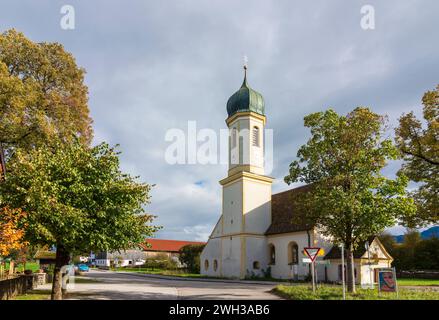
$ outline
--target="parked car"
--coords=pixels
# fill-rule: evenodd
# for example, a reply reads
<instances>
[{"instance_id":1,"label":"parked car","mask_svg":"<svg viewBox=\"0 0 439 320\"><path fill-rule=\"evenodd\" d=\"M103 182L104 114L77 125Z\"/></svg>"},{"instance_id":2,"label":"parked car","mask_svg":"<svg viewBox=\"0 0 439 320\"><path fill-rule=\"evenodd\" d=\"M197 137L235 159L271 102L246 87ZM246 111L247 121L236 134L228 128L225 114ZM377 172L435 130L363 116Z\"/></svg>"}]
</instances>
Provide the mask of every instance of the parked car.
<instances>
[{"instance_id":1,"label":"parked car","mask_svg":"<svg viewBox=\"0 0 439 320\"><path fill-rule=\"evenodd\" d=\"M80 272L88 272L89 270L89 266L85 264L78 264L77 266L77 270Z\"/></svg>"}]
</instances>

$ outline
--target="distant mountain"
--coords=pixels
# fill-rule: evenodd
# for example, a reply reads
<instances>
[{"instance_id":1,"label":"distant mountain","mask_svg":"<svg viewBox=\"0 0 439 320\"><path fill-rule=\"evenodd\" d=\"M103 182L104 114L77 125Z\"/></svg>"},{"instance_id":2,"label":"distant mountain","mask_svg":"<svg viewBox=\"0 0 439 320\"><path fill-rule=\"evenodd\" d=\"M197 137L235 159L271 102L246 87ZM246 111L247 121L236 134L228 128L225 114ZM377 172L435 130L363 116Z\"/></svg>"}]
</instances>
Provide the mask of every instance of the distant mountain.
<instances>
[{"instance_id":1,"label":"distant mountain","mask_svg":"<svg viewBox=\"0 0 439 320\"><path fill-rule=\"evenodd\" d=\"M422 232L421 233L421 238L424 239L429 239L434 237L439 238L439 226L434 226Z\"/></svg>"},{"instance_id":2,"label":"distant mountain","mask_svg":"<svg viewBox=\"0 0 439 320\"><path fill-rule=\"evenodd\" d=\"M433 237L439 238L439 226L435 226L421 232L421 239L426 239L435 238ZM402 243L404 239L404 235L396 235L398 236L394 236L396 242L398 243Z\"/></svg>"}]
</instances>

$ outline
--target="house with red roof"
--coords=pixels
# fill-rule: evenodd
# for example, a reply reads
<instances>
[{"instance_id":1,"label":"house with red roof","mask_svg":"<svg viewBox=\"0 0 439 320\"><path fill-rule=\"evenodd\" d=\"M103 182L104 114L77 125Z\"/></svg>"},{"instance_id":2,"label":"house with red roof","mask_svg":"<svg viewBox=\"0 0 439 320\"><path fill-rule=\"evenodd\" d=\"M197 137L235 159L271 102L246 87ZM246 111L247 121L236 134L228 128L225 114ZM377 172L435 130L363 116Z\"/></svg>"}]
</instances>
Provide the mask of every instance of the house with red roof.
<instances>
[{"instance_id":1,"label":"house with red roof","mask_svg":"<svg viewBox=\"0 0 439 320\"><path fill-rule=\"evenodd\" d=\"M207 243L203 242L160 239L145 239L144 243L140 244L138 248L117 252L100 252L95 255L95 259L91 262L100 267L109 267L115 265L123 267L126 266L135 266L145 264L146 259L161 255L161 256L165 255L170 258L178 259L181 248L187 245L203 245Z\"/></svg>"}]
</instances>

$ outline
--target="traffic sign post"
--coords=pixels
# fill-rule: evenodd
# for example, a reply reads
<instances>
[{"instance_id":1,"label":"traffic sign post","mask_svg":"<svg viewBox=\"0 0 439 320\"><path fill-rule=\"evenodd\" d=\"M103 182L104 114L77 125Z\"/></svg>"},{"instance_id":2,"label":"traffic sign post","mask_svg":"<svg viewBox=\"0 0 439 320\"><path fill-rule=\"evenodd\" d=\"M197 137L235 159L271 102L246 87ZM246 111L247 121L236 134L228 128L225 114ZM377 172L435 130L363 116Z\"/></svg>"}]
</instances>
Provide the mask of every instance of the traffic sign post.
<instances>
[{"instance_id":1,"label":"traffic sign post","mask_svg":"<svg viewBox=\"0 0 439 320\"><path fill-rule=\"evenodd\" d=\"M342 278L343 296L343 300L347 299L346 298L345 282L345 278L344 261L344 246L342 243L340 246L341 253L342 265L341 274L342 272Z\"/></svg>"},{"instance_id":2,"label":"traffic sign post","mask_svg":"<svg viewBox=\"0 0 439 320\"><path fill-rule=\"evenodd\" d=\"M308 256L311 261L311 265L312 281L313 293L315 293L315 286L316 288L315 281L315 260L321 248L317 247L305 247L304 250L305 254Z\"/></svg>"}]
</instances>

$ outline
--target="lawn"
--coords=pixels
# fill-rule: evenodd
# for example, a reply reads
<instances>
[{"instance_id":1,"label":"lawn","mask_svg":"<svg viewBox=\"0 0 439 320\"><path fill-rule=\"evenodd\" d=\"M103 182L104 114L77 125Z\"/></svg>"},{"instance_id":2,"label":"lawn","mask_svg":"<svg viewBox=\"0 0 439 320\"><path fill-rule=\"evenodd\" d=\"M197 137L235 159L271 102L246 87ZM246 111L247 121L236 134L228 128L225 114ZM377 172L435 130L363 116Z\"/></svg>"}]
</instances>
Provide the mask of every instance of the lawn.
<instances>
[{"instance_id":1,"label":"lawn","mask_svg":"<svg viewBox=\"0 0 439 320\"><path fill-rule=\"evenodd\" d=\"M51 292L51 290L30 290L32 291L28 291L27 294L20 295L16 296L13 300L50 300Z\"/></svg>"},{"instance_id":2,"label":"lawn","mask_svg":"<svg viewBox=\"0 0 439 320\"><path fill-rule=\"evenodd\" d=\"M34 272L37 272L40 268L38 263L36 262L27 262L26 265L26 269L31 270ZM15 267L17 271L23 271L24 264L15 264ZM6 262L4 270L4 272L8 272L9 270L9 262Z\"/></svg>"},{"instance_id":3,"label":"lawn","mask_svg":"<svg viewBox=\"0 0 439 320\"><path fill-rule=\"evenodd\" d=\"M412 279L406 278L401 278L397 280L399 286L439 286L439 279L424 279L416 278Z\"/></svg>"},{"instance_id":4,"label":"lawn","mask_svg":"<svg viewBox=\"0 0 439 320\"><path fill-rule=\"evenodd\" d=\"M338 300L342 299L342 289L340 286L332 285L322 285L317 288L315 295L312 291L312 287L309 285L295 285L291 286L285 285L278 285L273 291L273 293L285 298L293 300ZM357 289L357 294L346 294L346 300L428 300L439 300L439 291L435 291L427 288L422 290L400 289L397 297L396 293L383 293L379 294L377 289L372 290L364 289Z\"/></svg>"}]
</instances>

